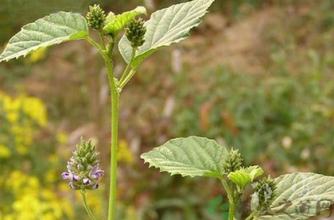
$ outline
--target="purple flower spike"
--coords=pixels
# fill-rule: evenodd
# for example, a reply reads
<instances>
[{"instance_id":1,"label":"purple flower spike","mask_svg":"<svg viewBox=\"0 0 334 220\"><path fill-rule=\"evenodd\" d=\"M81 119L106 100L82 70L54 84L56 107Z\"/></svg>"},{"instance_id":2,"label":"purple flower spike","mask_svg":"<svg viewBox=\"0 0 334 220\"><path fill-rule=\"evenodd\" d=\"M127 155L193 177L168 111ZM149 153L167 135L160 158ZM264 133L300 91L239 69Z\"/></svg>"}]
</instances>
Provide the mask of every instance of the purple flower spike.
<instances>
[{"instance_id":1,"label":"purple flower spike","mask_svg":"<svg viewBox=\"0 0 334 220\"><path fill-rule=\"evenodd\" d=\"M76 146L76 149L67 164L67 171L61 174L63 179L68 181L71 188L75 190L93 190L99 187L98 183L100 179L104 175L104 171L100 169L99 165L98 154L96 151L95 143L90 140L86 141L81 138L81 142Z\"/></svg>"}]
</instances>

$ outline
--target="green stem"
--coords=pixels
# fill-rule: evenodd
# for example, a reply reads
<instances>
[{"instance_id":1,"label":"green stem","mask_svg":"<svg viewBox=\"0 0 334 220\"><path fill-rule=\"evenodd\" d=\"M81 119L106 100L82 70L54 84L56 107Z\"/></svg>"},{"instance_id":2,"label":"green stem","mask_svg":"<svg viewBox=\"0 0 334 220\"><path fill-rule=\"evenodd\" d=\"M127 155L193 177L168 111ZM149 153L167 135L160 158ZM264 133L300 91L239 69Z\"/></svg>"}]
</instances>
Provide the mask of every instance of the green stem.
<instances>
[{"instance_id":1,"label":"green stem","mask_svg":"<svg viewBox=\"0 0 334 220\"><path fill-rule=\"evenodd\" d=\"M245 220L249 220L254 219L254 218L256 214L256 212L252 212Z\"/></svg>"},{"instance_id":2,"label":"green stem","mask_svg":"<svg viewBox=\"0 0 334 220\"><path fill-rule=\"evenodd\" d=\"M102 47L105 51L106 47L106 46L103 34L100 30L99 35L99 36L102 46Z\"/></svg>"},{"instance_id":3,"label":"green stem","mask_svg":"<svg viewBox=\"0 0 334 220\"><path fill-rule=\"evenodd\" d=\"M132 48L132 53L130 61L127 65L121 77L120 82L124 81L124 80L127 76L131 70L131 64L135 56L136 48Z\"/></svg>"},{"instance_id":4,"label":"green stem","mask_svg":"<svg viewBox=\"0 0 334 220\"><path fill-rule=\"evenodd\" d=\"M117 160L118 138L118 133L119 111L119 103L120 91L118 86L118 82L113 73L113 65L110 57L107 50L103 49L99 44L89 37L85 39L98 50L99 54L103 57L105 64L107 68L107 73L110 90L111 96L111 149L110 168L109 197L108 216L108 220L116 220L117 202Z\"/></svg>"},{"instance_id":5,"label":"green stem","mask_svg":"<svg viewBox=\"0 0 334 220\"><path fill-rule=\"evenodd\" d=\"M233 192L229 185L225 179L221 179L222 184L227 194L228 199L229 203L229 213L228 220L234 220L235 218L235 203L234 199Z\"/></svg>"},{"instance_id":6,"label":"green stem","mask_svg":"<svg viewBox=\"0 0 334 220\"><path fill-rule=\"evenodd\" d=\"M120 96L117 90L111 90L111 126L112 134L111 141L111 147L110 176L110 186L109 201L109 205L108 220L116 220L116 213L117 187L117 160L118 138L118 133L119 111L119 98Z\"/></svg>"},{"instance_id":7,"label":"green stem","mask_svg":"<svg viewBox=\"0 0 334 220\"><path fill-rule=\"evenodd\" d=\"M108 77L111 96L111 147L110 170L110 180L109 197L108 220L116 220L117 202L117 160L118 138L118 133L119 111L119 102L120 94L114 78L112 64L107 56L103 56L108 70Z\"/></svg>"},{"instance_id":8,"label":"green stem","mask_svg":"<svg viewBox=\"0 0 334 220\"><path fill-rule=\"evenodd\" d=\"M124 80L120 81L120 83L119 88L122 89L123 89L126 84L131 80L134 75L135 75L136 71L135 69L131 69L131 70Z\"/></svg>"},{"instance_id":9,"label":"green stem","mask_svg":"<svg viewBox=\"0 0 334 220\"><path fill-rule=\"evenodd\" d=\"M81 190L83 191L80 191L82 198L83 199L84 207L88 215L91 220L96 220L95 216L94 215L89 207L87 203L86 195L85 191Z\"/></svg>"}]
</instances>

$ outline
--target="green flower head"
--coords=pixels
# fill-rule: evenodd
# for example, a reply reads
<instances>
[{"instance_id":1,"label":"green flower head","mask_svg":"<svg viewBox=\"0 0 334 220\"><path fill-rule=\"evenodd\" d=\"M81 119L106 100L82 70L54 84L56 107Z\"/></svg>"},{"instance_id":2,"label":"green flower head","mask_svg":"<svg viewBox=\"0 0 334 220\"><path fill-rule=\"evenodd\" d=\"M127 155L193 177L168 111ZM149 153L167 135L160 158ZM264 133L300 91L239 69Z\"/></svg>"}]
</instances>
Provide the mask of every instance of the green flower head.
<instances>
[{"instance_id":1,"label":"green flower head","mask_svg":"<svg viewBox=\"0 0 334 220\"><path fill-rule=\"evenodd\" d=\"M105 11L98 5L96 4L92 6L89 6L89 10L86 16L86 17L88 24L89 27L97 30L101 30L103 28L106 18L106 16Z\"/></svg>"},{"instance_id":2,"label":"green flower head","mask_svg":"<svg viewBox=\"0 0 334 220\"><path fill-rule=\"evenodd\" d=\"M273 201L275 197L276 184L272 178L269 177L262 180L261 180L256 184L255 193L253 194L254 200L257 204L256 205L256 209L262 211L268 210Z\"/></svg>"},{"instance_id":3,"label":"green flower head","mask_svg":"<svg viewBox=\"0 0 334 220\"><path fill-rule=\"evenodd\" d=\"M224 170L226 173L230 173L238 170L242 168L243 168L244 164L243 158L242 157L239 151L240 150L232 149L231 149L227 158L224 163Z\"/></svg>"},{"instance_id":4,"label":"green flower head","mask_svg":"<svg viewBox=\"0 0 334 220\"><path fill-rule=\"evenodd\" d=\"M126 29L126 35L127 39L131 42L132 47L136 48L142 46L144 43L145 42L144 37L146 32L146 28L144 25L144 20L140 18L139 19L135 19L129 23L129 24Z\"/></svg>"}]
</instances>

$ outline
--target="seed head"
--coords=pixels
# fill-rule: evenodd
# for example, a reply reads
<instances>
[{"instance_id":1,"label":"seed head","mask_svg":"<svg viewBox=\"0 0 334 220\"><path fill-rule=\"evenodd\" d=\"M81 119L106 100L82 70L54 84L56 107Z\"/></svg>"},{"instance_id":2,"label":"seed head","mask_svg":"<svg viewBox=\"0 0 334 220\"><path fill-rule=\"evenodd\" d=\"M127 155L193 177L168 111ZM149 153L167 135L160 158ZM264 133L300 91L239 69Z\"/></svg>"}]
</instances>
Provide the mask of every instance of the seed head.
<instances>
[{"instance_id":1,"label":"seed head","mask_svg":"<svg viewBox=\"0 0 334 220\"><path fill-rule=\"evenodd\" d=\"M106 19L106 15L104 10L97 4L96 4L92 6L89 6L89 10L86 15L86 17L88 24L89 27L97 30L101 30L103 27Z\"/></svg>"},{"instance_id":2,"label":"seed head","mask_svg":"<svg viewBox=\"0 0 334 220\"><path fill-rule=\"evenodd\" d=\"M145 41L144 37L146 32L146 26L145 28L143 19L139 18L140 19L135 19L129 23L126 29L126 35L127 39L131 42L132 47L136 48L141 46L143 45Z\"/></svg>"},{"instance_id":3,"label":"seed head","mask_svg":"<svg viewBox=\"0 0 334 220\"><path fill-rule=\"evenodd\" d=\"M63 180L68 180L71 188L77 190L86 190L97 189L100 178L104 175L104 171L99 168L99 160L97 159L98 155L96 151L96 147L92 140L84 141L86 140L81 139L81 141L76 147L76 149L67 164L67 171L62 173Z\"/></svg>"},{"instance_id":4,"label":"seed head","mask_svg":"<svg viewBox=\"0 0 334 220\"><path fill-rule=\"evenodd\" d=\"M228 173L236 171L242 168L243 166L243 159L239 151L240 150L231 149L227 158L224 163L224 169L226 173Z\"/></svg>"}]
</instances>

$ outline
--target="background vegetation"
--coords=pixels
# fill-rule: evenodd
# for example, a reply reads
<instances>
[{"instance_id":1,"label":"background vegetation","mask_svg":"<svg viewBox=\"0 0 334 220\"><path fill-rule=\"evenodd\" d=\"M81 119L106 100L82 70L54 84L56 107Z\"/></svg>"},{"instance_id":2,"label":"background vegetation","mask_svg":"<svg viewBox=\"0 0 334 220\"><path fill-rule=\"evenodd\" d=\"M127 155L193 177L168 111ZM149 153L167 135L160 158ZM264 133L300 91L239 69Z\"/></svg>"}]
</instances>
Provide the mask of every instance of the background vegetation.
<instances>
[{"instance_id":1,"label":"background vegetation","mask_svg":"<svg viewBox=\"0 0 334 220\"><path fill-rule=\"evenodd\" d=\"M162 174L148 168L139 158L140 153L158 145L170 138L178 136L199 135L214 138L227 145L239 148L245 156L249 164L257 163L263 166L272 176L297 170L317 172L334 176L332 159L334 152L334 40L334 1L295 0L266 1L262 0L217 0L202 26L194 31L192 37L179 46L162 51L146 62L123 95L122 107L121 140L119 158L122 164L119 183L120 219L131 220L222 219L227 209L219 183L198 179L183 179ZM79 198L60 178L60 173L66 169L66 162L80 137L94 137L98 142L102 163L107 168L109 129L105 122L109 117L107 84L101 60L96 59L96 52L82 41L36 52L24 59L0 65L0 220L30 220L85 219ZM0 6L0 48L24 24L55 11L68 10L85 13L88 5L97 1L83 0L79 1L3 0ZM144 4L151 10L182 1L129 1L99 1L107 10L120 11L133 8L138 4ZM89 193L89 202L100 217L106 214L106 194L102 185L101 191ZM119 58L119 69L124 65Z\"/></svg>"}]
</instances>

